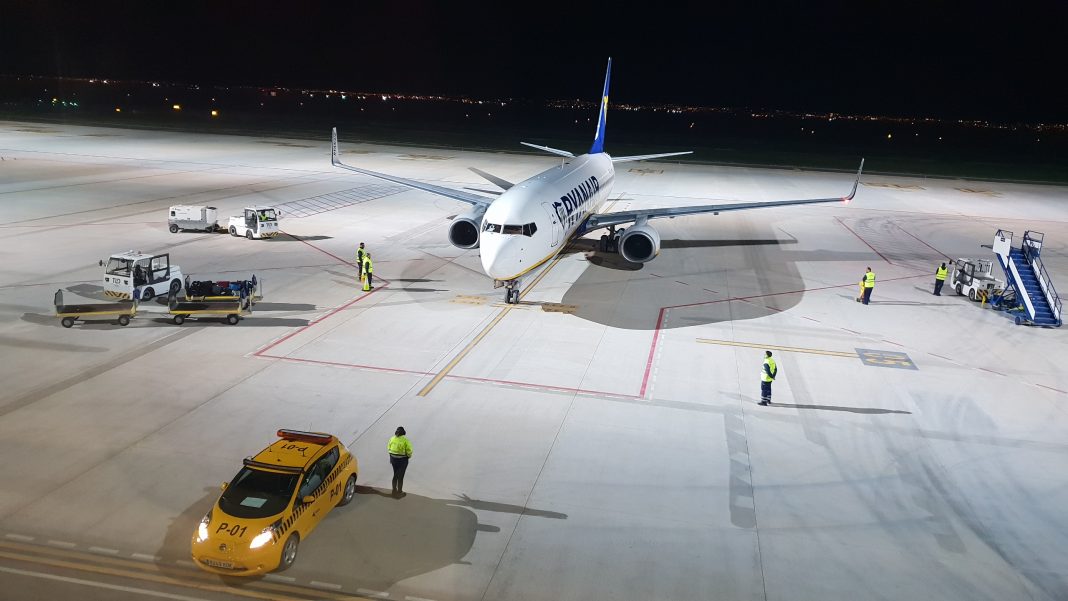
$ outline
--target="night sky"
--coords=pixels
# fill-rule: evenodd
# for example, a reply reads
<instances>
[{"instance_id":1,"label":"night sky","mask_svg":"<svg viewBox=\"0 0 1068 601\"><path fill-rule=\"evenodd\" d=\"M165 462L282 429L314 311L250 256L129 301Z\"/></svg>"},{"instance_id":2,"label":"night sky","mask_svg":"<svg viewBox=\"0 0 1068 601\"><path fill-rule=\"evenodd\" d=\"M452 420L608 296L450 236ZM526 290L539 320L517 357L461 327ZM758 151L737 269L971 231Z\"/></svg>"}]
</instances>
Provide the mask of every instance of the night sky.
<instances>
[{"instance_id":1,"label":"night sky","mask_svg":"<svg viewBox=\"0 0 1068 601\"><path fill-rule=\"evenodd\" d=\"M1 0L0 5L0 73L172 81L202 84L308 87L475 96L484 98L597 99L607 56L614 57L613 102L668 102L699 105L1023 121L1067 122L1068 2L971 2L856 0L849 2L763 2L674 4L666 2L614 3L555 2L478 4L443 2L336 3L228 2L70 2Z\"/></svg>"}]
</instances>

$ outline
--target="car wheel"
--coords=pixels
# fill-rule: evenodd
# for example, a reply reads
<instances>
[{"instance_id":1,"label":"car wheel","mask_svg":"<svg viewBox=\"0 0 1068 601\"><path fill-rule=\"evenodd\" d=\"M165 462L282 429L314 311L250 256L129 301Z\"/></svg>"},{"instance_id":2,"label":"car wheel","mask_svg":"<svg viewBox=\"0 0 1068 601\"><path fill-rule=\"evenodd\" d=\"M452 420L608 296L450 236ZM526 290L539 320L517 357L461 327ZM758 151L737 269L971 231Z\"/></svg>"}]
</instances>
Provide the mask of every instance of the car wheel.
<instances>
[{"instance_id":1,"label":"car wheel","mask_svg":"<svg viewBox=\"0 0 1068 601\"><path fill-rule=\"evenodd\" d=\"M969 300L975 301L977 300L976 293L974 289L970 289L968 292L968 296Z\"/></svg>"},{"instance_id":2,"label":"car wheel","mask_svg":"<svg viewBox=\"0 0 1068 601\"><path fill-rule=\"evenodd\" d=\"M66 317L62 319L61 323L64 328L70 328L72 327L74 323L74 319L69 317Z\"/></svg>"},{"instance_id":3,"label":"car wheel","mask_svg":"<svg viewBox=\"0 0 1068 601\"><path fill-rule=\"evenodd\" d=\"M169 227L169 231L172 233L178 233L179 229L178 225L172 224Z\"/></svg>"},{"instance_id":4,"label":"car wheel","mask_svg":"<svg viewBox=\"0 0 1068 601\"><path fill-rule=\"evenodd\" d=\"M292 566L296 559L299 543L299 534L293 533L286 541L283 547L279 564L277 571L283 571Z\"/></svg>"},{"instance_id":5,"label":"car wheel","mask_svg":"<svg viewBox=\"0 0 1068 601\"><path fill-rule=\"evenodd\" d=\"M957 283L955 287L955 290L958 295L962 295L963 293L962 283Z\"/></svg>"},{"instance_id":6,"label":"car wheel","mask_svg":"<svg viewBox=\"0 0 1068 601\"><path fill-rule=\"evenodd\" d=\"M357 477L354 473L348 479L346 482L342 497L336 506L343 506L348 504L354 499Z\"/></svg>"},{"instance_id":7,"label":"car wheel","mask_svg":"<svg viewBox=\"0 0 1068 601\"><path fill-rule=\"evenodd\" d=\"M233 226L232 225L229 229L229 231L230 235L235 237L238 235L237 232L236 228Z\"/></svg>"},{"instance_id":8,"label":"car wheel","mask_svg":"<svg viewBox=\"0 0 1068 601\"><path fill-rule=\"evenodd\" d=\"M118 324L121 326L127 326L130 322L130 317L127 315L120 315L118 319Z\"/></svg>"},{"instance_id":9,"label":"car wheel","mask_svg":"<svg viewBox=\"0 0 1068 601\"><path fill-rule=\"evenodd\" d=\"M181 281L178 279L173 279L170 284L169 289L171 293L177 293L181 289L182 285Z\"/></svg>"},{"instance_id":10,"label":"car wheel","mask_svg":"<svg viewBox=\"0 0 1068 601\"><path fill-rule=\"evenodd\" d=\"M206 227L204 231L206 233L211 233L213 232L215 228L212 226L208 226L210 227Z\"/></svg>"},{"instance_id":11,"label":"car wheel","mask_svg":"<svg viewBox=\"0 0 1068 601\"><path fill-rule=\"evenodd\" d=\"M246 230L246 234L245 235L248 240L253 240L254 238L254 234L250 231L252 230Z\"/></svg>"},{"instance_id":12,"label":"car wheel","mask_svg":"<svg viewBox=\"0 0 1068 601\"><path fill-rule=\"evenodd\" d=\"M150 301L155 295L153 288L149 287L143 290L141 294L141 301Z\"/></svg>"},{"instance_id":13,"label":"car wheel","mask_svg":"<svg viewBox=\"0 0 1068 601\"><path fill-rule=\"evenodd\" d=\"M182 325L185 321L185 317L182 315L174 315L173 320L174 324L178 325Z\"/></svg>"},{"instance_id":14,"label":"car wheel","mask_svg":"<svg viewBox=\"0 0 1068 601\"><path fill-rule=\"evenodd\" d=\"M237 324L239 320L239 316L235 314L232 314L227 316L226 320L229 325L235 325Z\"/></svg>"}]
</instances>

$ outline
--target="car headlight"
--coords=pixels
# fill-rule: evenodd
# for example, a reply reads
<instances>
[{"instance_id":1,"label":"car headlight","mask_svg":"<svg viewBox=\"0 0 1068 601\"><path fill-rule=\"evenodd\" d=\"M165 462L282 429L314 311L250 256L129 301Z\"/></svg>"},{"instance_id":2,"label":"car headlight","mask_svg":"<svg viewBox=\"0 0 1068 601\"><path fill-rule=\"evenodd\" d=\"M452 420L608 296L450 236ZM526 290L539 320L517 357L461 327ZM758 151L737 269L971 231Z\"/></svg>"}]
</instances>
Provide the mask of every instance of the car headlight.
<instances>
[{"instance_id":1,"label":"car headlight","mask_svg":"<svg viewBox=\"0 0 1068 601\"><path fill-rule=\"evenodd\" d=\"M256 549L266 544L271 541L273 534L273 530L270 528L265 528L260 534L253 538L250 544L250 549Z\"/></svg>"},{"instance_id":2,"label":"car headlight","mask_svg":"<svg viewBox=\"0 0 1068 601\"><path fill-rule=\"evenodd\" d=\"M208 527L211 521L212 515L212 511L209 511L202 519L199 524L197 532L197 541L200 542L207 540L209 533Z\"/></svg>"}]
</instances>

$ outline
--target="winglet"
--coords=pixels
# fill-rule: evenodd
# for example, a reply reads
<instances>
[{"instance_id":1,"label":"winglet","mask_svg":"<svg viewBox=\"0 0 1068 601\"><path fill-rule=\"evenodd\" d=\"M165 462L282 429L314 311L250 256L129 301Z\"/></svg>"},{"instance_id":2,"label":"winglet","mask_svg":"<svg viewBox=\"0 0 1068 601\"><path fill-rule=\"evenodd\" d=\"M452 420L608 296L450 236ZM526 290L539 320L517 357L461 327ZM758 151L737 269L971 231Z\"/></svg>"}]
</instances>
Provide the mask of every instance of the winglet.
<instances>
[{"instance_id":1,"label":"winglet","mask_svg":"<svg viewBox=\"0 0 1068 601\"><path fill-rule=\"evenodd\" d=\"M337 131L335 126L332 130L331 153L331 161L332 165L337 165L340 163L339 158L338 142L337 137Z\"/></svg>"},{"instance_id":2,"label":"winglet","mask_svg":"<svg viewBox=\"0 0 1068 601\"><path fill-rule=\"evenodd\" d=\"M858 188L864 164L864 159L862 158L855 180L854 185L850 193L846 196L841 199L847 203L854 198Z\"/></svg>"}]
</instances>

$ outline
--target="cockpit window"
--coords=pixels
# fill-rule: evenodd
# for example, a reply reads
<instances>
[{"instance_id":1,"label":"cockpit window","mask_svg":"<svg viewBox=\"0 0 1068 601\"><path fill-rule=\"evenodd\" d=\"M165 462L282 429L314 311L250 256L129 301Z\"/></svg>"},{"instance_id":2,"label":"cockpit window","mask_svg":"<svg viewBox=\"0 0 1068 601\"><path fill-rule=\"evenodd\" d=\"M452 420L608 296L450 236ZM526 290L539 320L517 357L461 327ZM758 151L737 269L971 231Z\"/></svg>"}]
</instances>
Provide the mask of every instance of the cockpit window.
<instances>
[{"instance_id":1,"label":"cockpit window","mask_svg":"<svg viewBox=\"0 0 1068 601\"><path fill-rule=\"evenodd\" d=\"M524 225L502 225L486 222L483 231L487 232L500 233L507 235L523 235L528 237L532 236L537 230L536 224L532 222Z\"/></svg>"},{"instance_id":2,"label":"cockpit window","mask_svg":"<svg viewBox=\"0 0 1068 601\"><path fill-rule=\"evenodd\" d=\"M523 234L528 237L533 236L537 229L536 224L532 222L523 226Z\"/></svg>"},{"instance_id":3,"label":"cockpit window","mask_svg":"<svg viewBox=\"0 0 1068 601\"><path fill-rule=\"evenodd\" d=\"M523 234L523 225L504 225L502 233L507 234L514 235L519 234Z\"/></svg>"},{"instance_id":4,"label":"cockpit window","mask_svg":"<svg viewBox=\"0 0 1068 601\"><path fill-rule=\"evenodd\" d=\"M484 231L489 232L500 233L502 228L499 224L493 224L489 222L485 222Z\"/></svg>"}]
</instances>

